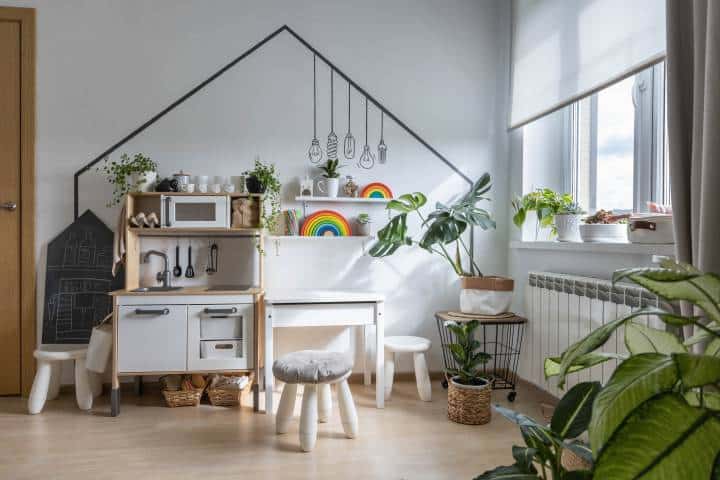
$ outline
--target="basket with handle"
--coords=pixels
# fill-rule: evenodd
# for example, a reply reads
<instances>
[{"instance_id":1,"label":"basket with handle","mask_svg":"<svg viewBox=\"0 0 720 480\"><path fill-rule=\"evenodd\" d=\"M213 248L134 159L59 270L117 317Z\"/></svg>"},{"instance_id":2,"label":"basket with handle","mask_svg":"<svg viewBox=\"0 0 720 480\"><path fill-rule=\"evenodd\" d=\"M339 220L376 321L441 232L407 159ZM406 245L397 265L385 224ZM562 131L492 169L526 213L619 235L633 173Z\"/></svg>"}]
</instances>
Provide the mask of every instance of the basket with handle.
<instances>
[{"instance_id":1,"label":"basket with handle","mask_svg":"<svg viewBox=\"0 0 720 480\"><path fill-rule=\"evenodd\" d=\"M235 389L217 388L209 387L207 391L210 403L214 406L224 406L229 407L241 405L241 399L243 394L249 392L252 388L255 375L253 371L248 374L249 380L246 386L241 389Z\"/></svg>"}]
</instances>

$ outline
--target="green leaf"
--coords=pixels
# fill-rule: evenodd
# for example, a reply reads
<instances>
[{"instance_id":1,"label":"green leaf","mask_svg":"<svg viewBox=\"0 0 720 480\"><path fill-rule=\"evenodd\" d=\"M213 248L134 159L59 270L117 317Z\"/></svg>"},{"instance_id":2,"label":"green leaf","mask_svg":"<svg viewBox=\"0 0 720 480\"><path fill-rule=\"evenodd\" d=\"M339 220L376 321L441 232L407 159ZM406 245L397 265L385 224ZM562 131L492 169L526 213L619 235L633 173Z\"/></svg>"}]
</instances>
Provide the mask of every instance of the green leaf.
<instances>
[{"instance_id":1,"label":"green leaf","mask_svg":"<svg viewBox=\"0 0 720 480\"><path fill-rule=\"evenodd\" d=\"M605 362L612 359L624 360L626 357L622 354L610 352L592 352L575 359L574 363L569 367L568 373L574 373L594 366ZM559 375L560 369L561 357L547 357L544 362L544 371L546 379Z\"/></svg>"},{"instance_id":2,"label":"green leaf","mask_svg":"<svg viewBox=\"0 0 720 480\"><path fill-rule=\"evenodd\" d=\"M565 378L571 366L575 364L577 359L599 348L606 343L614 331L626 322L636 317L646 315L655 315L666 312L660 309L651 307L651 308L640 309L625 317L614 320L593 331L587 336L569 347L561 356L562 359L558 375L559 376L558 385L560 389L564 386Z\"/></svg>"},{"instance_id":3,"label":"green leaf","mask_svg":"<svg viewBox=\"0 0 720 480\"><path fill-rule=\"evenodd\" d=\"M694 407L703 407L720 413L720 393L716 392L701 392L698 390L692 390L684 393L684 397L688 404Z\"/></svg>"},{"instance_id":4,"label":"green leaf","mask_svg":"<svg viewBox=\"0 0 720 480\"><path fill-rule=\"evenodd\" d=\"M512 446L512 455L516 462L516 466L524 473L536 473L536 469L533 465L533 460L536 454L537 454L537 450L533 448L522 447L518 446Z\"/></svg>"},{"instance_id":5,"label":"green leaf","mask_svg":"<svg viewBox=\"0 0 720 480\"><path fill-rule=\"evenodd\" d=\"M487 471L480 475L474 478L474 480L537 480L539 477L535 474L523 473L521 469L515 465L510 466L504 466L496 467L495 469Z\"/></svg>"},{"instance_id":6,"label":"green leaf","mask_svg":"<svg viewBox=\"0 0 720 480\"><path fill-rule=\"evenodd\" d=\"M407 214L403 213L394 217L387 225L377 232L377 242L370 248L369 253L372 257L383 257L391 255L400 247L405 245L409 245L413 242L407 235Z\"/></svg>"},{"instance_id":7,"label":"green leaf","mask_svg":"<svg viewBox=\"0 0 720 480\"><path fill-rule=\"evenodd\" d=\"M720 450L720 421L711 412L689 406L679 394L667 393L652 398L634 411L613 437L612 440L600 454L595 467L595 478L616 480L637 479L709 479L712 473L714 461Z\"/></svg>"},{"instance_id":8,"label":"green leaf","mask_svg":"<svg viewBox=\"0 0 720 480\"><path fill-rule=\"evenodd\" d=\"M601 386L600 382L584 382L576 385L567 392L559 402L556 408L551 421L551 430L562 439L575 438L584 432L587 428L591 418L593 401L600 390Z\"/></svg>"},{"instance_id":9,"label":"green leaf","mask_svg":"<svg viewBox=\"0 0 720 480\"><path fill-rule=\"evenodd\" d=\"M674 270L666 268L650 267L641 267L639 268L633 268L621 269L614 272L612 279L613 283L616 283L624 279L629 278L635 282L634 276L640 276L652 280L660 282L679 281L686 280L697 276L699 274L682 271Z\"/></svg>"},{"instance_id":10,"label":"green leaf","mask_svg":"<svg viewBox=\"0 0 720 480\"><path fill-rule=\"evenodd\" d=\"M720 358L715 356L686 354L675 354L673 357L677 366L680 378L684 387L688 389L690 388L699 387L720 382Z\"/></svg>"},{"instance_id":11,"label":"green leaf","mask_svg":"<svg viewBox=\"0 0 720 480\"><path fill-rule=\"evenodd\" d=\"M715 333L711 333L706 330L701 330L688 339L684 341L684 345L691 346L708 340L712 338L718 338L720 335L720 327L707 327Z\"/></svg>"},{"instance_id":12,"label":"green leaf","mask_svg":"<svg viewBox=\"0 0 720 480\"><path fill-rule=\"evenodd\" d=\"M625 325L625 343L629 351L634 355L642 353L653 352L666 354L687 352L686 348L674 334L632 322Z\"/></svg>"},{"instance_id":13,"label":"green leaf","mask_svg":"<svg viewBox=\"0 0 720 480\"><path fill-rule=\"evenodd\" d=\"M654 353L644 353L632 357L620 364L595 400L589 431L590 444L596 455L602 451L611 436L631 412L645 401L661 392L671 390L678 379L676 364L671 356Z\"/></svg>"},{"instance_id":14,"label":"green leaf","mask_svg":"<svg viewBox=\"0 0 720 480\"><path fill-rule=\"evenodd\" d=\"M716 338L710 342L707 346L704 353L707 355L715 356L720 357L720 338Z\"/></svg>"},{"instance_id":15,"label":"green leaf","mask_svg":"<svg viewBox=\"0 0 720 480\"><path fill-rule=\"evenodd\" d=\"M713 322L720 322L720 276L713 273L707 273L699 276L695 275L688 279L676 281L663 281L655 280L644 275L635 274L630 276L633 281L668 301L687 301L701 308Z\"/></svg>"}]
</instances>

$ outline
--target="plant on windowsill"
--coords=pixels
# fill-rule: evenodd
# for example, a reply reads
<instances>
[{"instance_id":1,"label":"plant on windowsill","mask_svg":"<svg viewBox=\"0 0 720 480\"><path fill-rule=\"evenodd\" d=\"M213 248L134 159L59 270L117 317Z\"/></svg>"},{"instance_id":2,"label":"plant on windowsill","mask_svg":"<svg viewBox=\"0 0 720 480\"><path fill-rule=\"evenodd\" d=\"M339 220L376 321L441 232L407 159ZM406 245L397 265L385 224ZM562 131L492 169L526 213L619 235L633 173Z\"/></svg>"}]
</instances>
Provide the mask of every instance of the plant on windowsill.
<instances>
[{"instance_id":1,"label":"plant on windowsill","mask_svg":"<svg viewBox=\"0 0 720 480\"><path fill-rule=\"evenodd\" d=\"M419 192L403 195L390 201L386 206L386 210L400 212L390 220L388 224L377 232L377 240L368 253L374 257L386 257L392 255L400 248L406 246L418 246L428 252L439 256L449 263L461 281L460 308L463 313L493 315L506 312L511 303L514 284L513 279L496 276L484 276L472 257L463 236L469 227L478 226L484 230L494 229L496 225L489 212L477 206L480 201L490 201L485 195L491 188L490 174L485 173L473 184L468 192L450 205L436 203L435 209L426 216L420 210L427 202L426 196ZM421 222L422 234L419 241L408 235L407 216L411 213L417 215ZM467 256L467 268L464 264L462 252Z\"/></svg>"},{"instance_id":2,"label":"plant on windowsill","mask_svg":"<svg viewBox=\"0 0 720 480\"><path fill-rule=\"evenodd\" d=\"M535 211L537 216L535 239L537 240L540 228L551 228L551 233L558 236L558 241L580 241L579 228L581 215L585 213L579 205L573 201L572 194L560 194L548 188L540 188L512 201L514 211L513 222L519 229L523 225L529 212Z\"/></svg>"},{"instance_id":3,"label":"plant on windowsill","mask_svg":"<svg viewBox=\"0 0 720 480\"><path fill-rule=\"evenodd\" d=\"M480 325L477 320L450 324L448 328L455 338L455 342L448 345L455 366L446 370L448 378L448 418L457 423L473 425L487 424L491 419L491 401L492 385L490 381L484 377L481 368L490 359L490 355L480 350L481 343L474 338L474 330Z\"/></svg>"},{"instance_id":4,"label":"plant on windowsill","mask_svg":"<svg viewBox=\"0 0 720 480\"><path fill-rule=\"evenodd\" d=\"M108 182L113 186L112 199L106 206L109 208L121 203L126 194L130 192L141 191L150 191L154 185L157 177L157 163L151 160L149 156L137 152L131 159L128 154L124 153L120 156L120 161L111 161L107 158L103 165L97 169L105 175Z\"/></svg>"}]
</instances>

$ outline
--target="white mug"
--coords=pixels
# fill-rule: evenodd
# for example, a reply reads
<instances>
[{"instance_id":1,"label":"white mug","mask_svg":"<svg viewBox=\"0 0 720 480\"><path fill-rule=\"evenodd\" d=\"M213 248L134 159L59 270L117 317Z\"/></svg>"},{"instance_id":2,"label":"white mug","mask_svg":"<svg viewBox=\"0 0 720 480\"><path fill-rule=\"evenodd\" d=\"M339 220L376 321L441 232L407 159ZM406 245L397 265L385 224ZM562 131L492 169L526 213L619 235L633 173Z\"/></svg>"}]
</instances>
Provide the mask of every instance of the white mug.
<instances>
[{"instance_id":1,"label":"white mug","mask_svg":"<svg viewBox=\"0 0 720 480\"><path fill-rule=\"evenodd\" d=\"M221 193L222 189L222 185L219 183L214 183L210 185L210 190L211 188L212 193Z\"/></svg>"},{"instance_id":2,"label":"white mug","mask_svg":"<svg viewBox=\"0 0 720 480\"><path fill-rule=\"evenodd\" d=\"M197 186L199 192L203 193L207 193L208 189L208 184L206 183L199 183Z\"/></svg>"},{"instance_id":3,"label":"white mug","mask_svg":"<svg viewBox=\"0 0 720 480\"><path fill-rule=\"evenodd\" d=\"M322 178L317 182L317 186L320 192L324 193L328 197L334 198L338 196L339 186L339 178Z\"/></svg>"}]
</instances>

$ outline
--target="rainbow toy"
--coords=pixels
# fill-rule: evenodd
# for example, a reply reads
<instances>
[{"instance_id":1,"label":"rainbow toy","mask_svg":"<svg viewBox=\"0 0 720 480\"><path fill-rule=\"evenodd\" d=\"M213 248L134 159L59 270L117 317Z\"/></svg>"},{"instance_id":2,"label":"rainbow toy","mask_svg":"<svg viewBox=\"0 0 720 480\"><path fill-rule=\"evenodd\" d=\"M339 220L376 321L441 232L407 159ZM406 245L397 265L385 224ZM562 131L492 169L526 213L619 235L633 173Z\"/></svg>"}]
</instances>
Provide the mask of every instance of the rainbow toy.
<instances>
[{"instance_id":1,"label":"rainbow toy","mask_svg":"<svg viewBox=\"0 0 720 480\"><path fill-rule=\"evenodd\" d=\"M301 236L351 236L352 234L350 226L347 220L338 212L330 210L322 210L314 213L306 217L300 233Z\"/></svg>"},{"instance_id":2,"label":"rainbow toy","mask_svg":"<svg viewBox=\"0 0 720 480\"><path fill-rule=\"evenodd\" d=\"M365 186L361 193L361 198L377 198L392 199L393 195L391 189L386 185L382 183L378 182L374 182L369 184Z\"/></svg>"}]
</instances>

